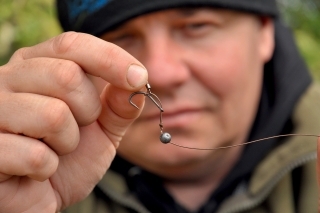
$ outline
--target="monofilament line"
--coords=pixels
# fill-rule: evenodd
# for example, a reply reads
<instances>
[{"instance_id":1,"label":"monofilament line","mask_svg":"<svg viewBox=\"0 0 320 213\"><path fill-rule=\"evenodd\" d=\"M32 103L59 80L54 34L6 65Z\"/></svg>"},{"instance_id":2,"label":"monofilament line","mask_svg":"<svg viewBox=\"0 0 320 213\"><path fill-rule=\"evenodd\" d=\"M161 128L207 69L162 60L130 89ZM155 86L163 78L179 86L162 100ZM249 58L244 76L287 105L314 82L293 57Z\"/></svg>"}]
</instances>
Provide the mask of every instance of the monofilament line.
<instances>
[{"instance_id":1,"label":"monofilament line","mask_svg":"<svg viewBox=\"0 0 320 213\"><path fill-rule=\"evenodd\" d=\"M191 147L183 146L172 142L168 143L171 144L181 148L197 150L214 150L227 149L241 146L266 140L283 137L288 137L292 136L297 137L295 136L310 137L320 137L320 135L312 134L282 134L284 135L280 135L268 137L251 141L240 144L232 145L228 146L224 146L215 148L203 148Z\"/></svg>"}]
</instances>

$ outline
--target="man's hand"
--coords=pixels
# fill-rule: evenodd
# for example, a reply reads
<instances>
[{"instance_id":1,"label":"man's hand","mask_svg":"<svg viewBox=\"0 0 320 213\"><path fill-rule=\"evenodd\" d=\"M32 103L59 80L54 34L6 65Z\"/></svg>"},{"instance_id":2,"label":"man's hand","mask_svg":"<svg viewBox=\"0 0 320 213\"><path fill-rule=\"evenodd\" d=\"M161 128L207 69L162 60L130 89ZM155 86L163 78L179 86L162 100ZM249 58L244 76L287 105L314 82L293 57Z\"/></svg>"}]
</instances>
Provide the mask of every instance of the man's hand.
<instances>
[{"instance_id":1,"label":"man's hand","mask_svg":"<svg viewBox=\"0 0 320 213\"><path fill-rule=\"evenodd\" d=\"M0 67L0 206L1 212L9 213L32 212L56 212L82 199L89 194L94 186L102 177L108 168L115 155L116 148L127 128L141 112L130 105L128 99L131 93L138 90L147 83L147 72L138 61L119 47L89 35L76 33L66 33L38 45L18 50L6 65ZM101 77L109 83L100 96L96 89L87 77L86 73L92 75ZM145 98L141 96L134 100L138 106L142 107Z\"/></svg>"}]
</instances>

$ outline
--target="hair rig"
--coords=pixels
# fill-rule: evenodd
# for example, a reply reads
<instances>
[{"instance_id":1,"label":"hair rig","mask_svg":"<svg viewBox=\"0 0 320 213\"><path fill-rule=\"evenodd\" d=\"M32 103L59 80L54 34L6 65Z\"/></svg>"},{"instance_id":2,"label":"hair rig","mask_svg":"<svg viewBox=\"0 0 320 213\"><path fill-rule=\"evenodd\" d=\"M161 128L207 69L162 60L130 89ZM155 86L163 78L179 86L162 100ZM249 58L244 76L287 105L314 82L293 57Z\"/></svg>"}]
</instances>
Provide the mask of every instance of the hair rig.
<instances>
[{"instance_id":1,"label":"hair rig","mask_svg":"<svg viewBox=\"0 0 320 213\"><path fill-rule=\"evenodd\" d=\"M145 86L147 90L146 92L140 91L135 92L130 95L129 99L129 103L135 107L135 108L139 109L139 107L135 104L132 101L133 96L137 95L138 94L142 94L147 97L159 108L160 112L160 124L159 122L160 130L160 141L165 144L171 143L171 144L176 146L182 148L197 150L215 150L232 148L261 141L282 137L296 136L311 137L320 137L320 135L312 134L290 134L278 135L264 138L239 144L227 146L218 147L214 148L204 148L190 147L184 146L171 142L171 135L167 132L163 132L162 113L164 112L160 99L153 93L151 91L151 87L149 83L148 82Z\"/></svg>"},{"instance_id":2,"label":"hair rig","mask_svg":"<svg viewBox=\"0 0 320 213\"><path fill-rule=\"evenodd\" d=\"M169 133L165 132L163 132L162 113L164 112L160 99L153 93L151 91L151 87L149 83L148 82L145 86L147 90L146 92L140 91L135 92L130 95L129 99L129 103L138 109L140 108L135 104L132 101L133 96L137 95L138 94L142 94L147 97L159 108L160 112L160 124L159 122L160 130L160 141L165 144L169 143L171 140L171 136Z\"/></svg>"}]
</instances>

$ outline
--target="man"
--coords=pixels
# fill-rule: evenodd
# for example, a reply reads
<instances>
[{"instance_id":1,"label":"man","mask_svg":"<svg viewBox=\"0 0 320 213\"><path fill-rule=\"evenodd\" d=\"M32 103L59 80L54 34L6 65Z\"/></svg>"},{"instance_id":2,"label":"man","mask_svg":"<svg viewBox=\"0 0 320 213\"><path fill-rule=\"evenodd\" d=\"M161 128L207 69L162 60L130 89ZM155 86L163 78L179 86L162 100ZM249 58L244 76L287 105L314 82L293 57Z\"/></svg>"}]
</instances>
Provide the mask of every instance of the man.
<instances>
[{"instance_id":1,"label":"man","mask_svg":"<svg viewBox=\"0 0 320 213\"><path fill-rule=\"evenodd\" d=\"M134 91L142 91L145 84L150 83L152 92L158 96L164 109L163 118L164 130L172 135L172 142L185 147L208 149L231 145L238 145L251 140L274 135L296 133L317 133L320 126L318 108L319 87L311 86L311 80L303 62L297 52L290 34L280 21L274 1L258 0L254 4L250 1L194 0L146 1L130 0L79 2L62 0L57 2L60 20L66 31L73 30L94 35L101 39L84 34L67 33L35 46L17 51L6 66L1 67L1 98L0 110L5 117L0 118L1 136L1 193L0 205L4 212L52 212L61 210L87 197L84 201L67 208L65 212L316 212L317 204L315 157L315 138L280 138L230 149L216 151L187 149L168 144L164 145L159 140L159 109L142 95L135 95L133 101L142 111L135 108L127 100Z\"/></svg>"}]
</instances>

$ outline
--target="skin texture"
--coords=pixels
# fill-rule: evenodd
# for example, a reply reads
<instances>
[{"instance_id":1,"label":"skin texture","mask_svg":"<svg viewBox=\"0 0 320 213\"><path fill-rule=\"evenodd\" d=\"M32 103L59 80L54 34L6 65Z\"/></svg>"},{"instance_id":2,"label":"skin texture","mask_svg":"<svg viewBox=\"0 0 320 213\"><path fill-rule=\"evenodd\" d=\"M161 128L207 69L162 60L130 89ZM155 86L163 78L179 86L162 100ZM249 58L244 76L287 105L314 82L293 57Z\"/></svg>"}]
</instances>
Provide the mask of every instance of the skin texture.
<instances>
[{"instance_id":1,"label":"skin texture","mask_svg":"<svg viewBox=\"0 0 320 213\"><path fill-rule=\"evenodd\" d=\"M126 129L141 112L131 107L126 98L134 91L138 90L147 83L147 73L140 62L118 47L89 35L74 33L66 33L36 46L19 50L13 55L8 64L0 67L0 204L1 212L11 213L26 212L55 212L80 200L87 196L106 171L115 155L118 144L124 134ZM87 77L85 73L100 76L109 82L100 95ZM135 101L138 106L142 106L144 98L140 97ZM89 58L87 52L92 52Z\"/></svg>"},{"instance_id":2,"label":"skin texture","mask_svg":"<svg viewBox=\"0 0 320 213\"><path fill-rule=\"evenodd\" d=\"M130 53L147 67L149 75L149 82L154 93L160 98L165 111L163 115L164 130L172 135L172 141L183 146L207 148L238 144L245 141L255 116L259 100L262 82L263 66L271 57L273 50L273 28L272 21L266 18L259 18L245 13L200 8L200 9L169 10L145 15L132 20L110 33L106 33L102 38L118 45ZM241 154L242 148L229 149L221 151L198 151L184 149L170 145L164 145L159 142L159 111L151 101L147 101L141 115L128 130L118 150L119 154L128 160L163 177L165 186L180 203L192 210L197 209L207 198L209 194L220 182L230 170ZM98 89L103 87L104 83L97 79L93 81ZM196 199L193 194L198 194Z\"/></svg>"}]
</instances>

